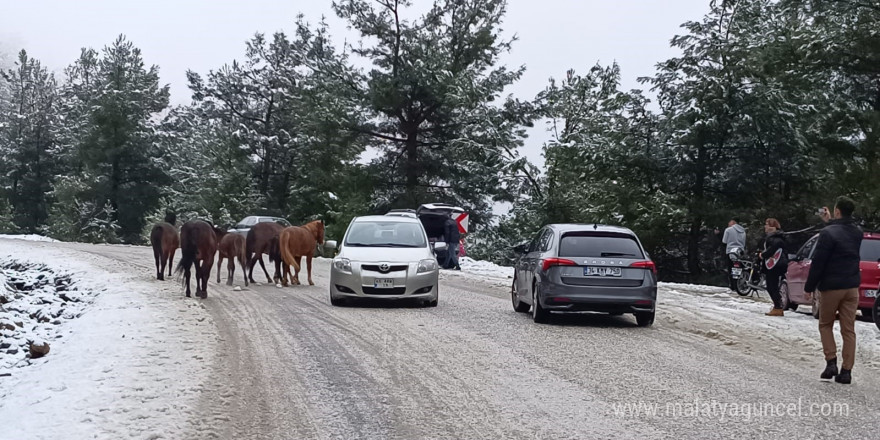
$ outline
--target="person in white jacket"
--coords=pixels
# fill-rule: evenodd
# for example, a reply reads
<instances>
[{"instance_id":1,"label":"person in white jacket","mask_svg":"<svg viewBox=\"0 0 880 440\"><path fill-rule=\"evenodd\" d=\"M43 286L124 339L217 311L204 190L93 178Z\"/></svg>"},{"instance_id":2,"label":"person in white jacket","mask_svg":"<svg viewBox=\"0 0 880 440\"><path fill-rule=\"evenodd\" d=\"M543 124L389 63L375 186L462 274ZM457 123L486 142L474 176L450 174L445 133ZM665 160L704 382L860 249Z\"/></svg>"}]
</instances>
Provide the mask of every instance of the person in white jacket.
<instances>
[{"instance_id":1,"label":"person in white jacket","mask_svg":"<svg viewBox=\"0 0 880 440\"><path fill-rule=\"evenodd\" d=\"M739 223L739 219L735 217L729 221L728 228L725 229L723 236L722 241L726 246L726 256L728 264L728 271L729 286L732 290L736 281L732 278L731 271L733 265L733 261L730 257L730 254L738 248L742 251L745 251L746 235L746 231Z\"/></svg>"}]
</instances>

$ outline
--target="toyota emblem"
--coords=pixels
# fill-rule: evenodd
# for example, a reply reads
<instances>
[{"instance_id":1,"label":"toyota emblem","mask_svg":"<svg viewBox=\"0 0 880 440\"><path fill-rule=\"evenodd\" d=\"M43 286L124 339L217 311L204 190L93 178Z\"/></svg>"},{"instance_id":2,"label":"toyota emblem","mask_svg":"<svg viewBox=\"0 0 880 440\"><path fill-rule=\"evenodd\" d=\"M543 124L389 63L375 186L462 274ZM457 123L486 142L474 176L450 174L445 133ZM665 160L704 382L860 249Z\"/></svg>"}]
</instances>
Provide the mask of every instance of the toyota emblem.
<instances>
[{"instance_id":1,"label":"toyota emblem","mask_svg":"<svg viewBox=\"0 0 880 440\"><path fill-rule=\"evenodd\" d=\"M381 263L379 266L380 273L381 272L388 272L390 269L390 265L387 263Z\"/></svg>"}]
</instances>

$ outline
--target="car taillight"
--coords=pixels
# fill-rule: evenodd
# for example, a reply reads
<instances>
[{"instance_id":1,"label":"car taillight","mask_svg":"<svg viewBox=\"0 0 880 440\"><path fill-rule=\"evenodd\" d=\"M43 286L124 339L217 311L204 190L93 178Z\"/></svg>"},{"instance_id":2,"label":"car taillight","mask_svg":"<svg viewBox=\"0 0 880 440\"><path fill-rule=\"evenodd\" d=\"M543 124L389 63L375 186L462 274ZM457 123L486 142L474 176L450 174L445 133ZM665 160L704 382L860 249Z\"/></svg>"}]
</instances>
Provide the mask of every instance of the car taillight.
<instances>
[{"instance_id":1,"label":"car taillight","mask_svg":"<svg viewBox=\"0 0 880 440\"><path fill-rule=\"evenodd\" d=\"M643 261L632 263L630 267L650 269L654 274L657 274L657 270L656 266L653 261L648 260L650 261Z\"/></svg>"},{"instance_id":2,"label":"car taillight","mask_svg":"<svg viewBox=\"0 0 880 440\"><path fill-rule=\"evenodd\" d=\"M542 267L543 271L547 271L550 267L555 266L573 266L578 264L573 261L567 259L553 258L543 259Z\"/></svg>"}]
</instances>

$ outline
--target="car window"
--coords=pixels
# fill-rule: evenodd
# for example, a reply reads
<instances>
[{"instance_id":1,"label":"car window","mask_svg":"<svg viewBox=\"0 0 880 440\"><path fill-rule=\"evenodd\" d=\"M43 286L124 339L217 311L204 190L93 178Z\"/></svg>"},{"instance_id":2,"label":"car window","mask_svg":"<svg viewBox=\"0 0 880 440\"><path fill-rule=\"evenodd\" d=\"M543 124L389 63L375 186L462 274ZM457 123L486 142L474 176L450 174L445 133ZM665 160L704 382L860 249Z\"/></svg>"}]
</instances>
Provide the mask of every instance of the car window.
<instances>
[{"instance_id":1,"label":"car window","mask_svg":"<svg viewBox=\"0 0 880 440\"><path fill-rule=\"evenodd\" d=\"M553 231L550 229L546 229L545 232L541 238L539 248L540 252L545 252L549 250L551 246L553 235Z\"/></svg>"},{"instance_id":2,"label":"car window","mask_svg":"<svg viewBox=\"0 0 880 440\"><path fill-rule=\"evenodd\" d=\"M863 239L860 249L860 260L863 261L880 262L880 240Z\"/></svg>"},{"instance_id":3,"label":"car window","mask_svg":"<svg viewBox=\"0 0 880 440\"><path fill-rule=\"evenodd\" d=\"M797 255L801 259L808 259L812 257L813 250L818 240L818 236L814 236L809 240L802 246Z\"/></svg>"},{"instance_id":4,"label":"car window","mask_svg":"<svg viewBox=\"0 0 880 440\"><path fill-rule=\"evenodd\" d=\"M564 234L561 238L559 252L559 257L613 257L636 258L644 258L644 254L640 246L633 236L627 234L600 232L576 232Z\"/></svg>"},{"instance_id":5,"label":"car window","mask_svg":"<svg viewBox=\"0 0 880 440\"><path fill-rule=\"evenodd\" d=\"M257 219L253 217L247 217L243 222L244 225L248 226L252 226L256 224L257 223Z\"/></svg>"},{"instance_id":6,"label":"car window","mask_svg":"<svg viewBox=\"0 0 880 440\"><path fill-rule=\"evenodd\" d=\"M545 230L543 229L536 234L530 243L527 251L530 253L535 252L538 248L540 241L541 238Z\"/></svg>"},{"instance_id":7,"label":"car window","mask_svg":"<svg viewBox=\"0 0 880 440\"><path fill-rule=\"evenodd\" d=\"M387 221L362 221L352 224L345 241L345 245L356 247L427 247L427 242L420 223Z\"/></svg>"}]
</instances>

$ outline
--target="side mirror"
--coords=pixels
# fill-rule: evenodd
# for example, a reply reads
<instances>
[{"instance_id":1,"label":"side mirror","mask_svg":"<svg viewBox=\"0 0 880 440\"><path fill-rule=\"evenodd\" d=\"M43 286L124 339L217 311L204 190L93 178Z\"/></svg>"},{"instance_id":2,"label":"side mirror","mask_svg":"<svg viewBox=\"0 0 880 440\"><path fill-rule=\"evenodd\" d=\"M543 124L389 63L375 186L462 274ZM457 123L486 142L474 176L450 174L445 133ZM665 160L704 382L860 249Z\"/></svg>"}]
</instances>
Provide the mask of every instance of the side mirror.
<instances>
[{"instance_id":1,"label":"side mirror","mask_svg":"<svg viewBox=\"0 0 880 440\"><path fill-rule=\"evenodd\" d=\"M325 249L336 249L337 247L337 241L333 240L325 240L324 245L323 245Z\"/></svg>"},{"instance_id":2,"label":"side mirror","mask_svg":"<svg viewBox=\"0 0 880 440\"><path fill-rule=\"evenodd\" d=\"M447 243L439 241L434 243L434 250L437 251L444 251L448 249Z\"/></svg>"}]
</instances>

